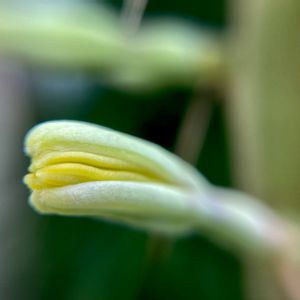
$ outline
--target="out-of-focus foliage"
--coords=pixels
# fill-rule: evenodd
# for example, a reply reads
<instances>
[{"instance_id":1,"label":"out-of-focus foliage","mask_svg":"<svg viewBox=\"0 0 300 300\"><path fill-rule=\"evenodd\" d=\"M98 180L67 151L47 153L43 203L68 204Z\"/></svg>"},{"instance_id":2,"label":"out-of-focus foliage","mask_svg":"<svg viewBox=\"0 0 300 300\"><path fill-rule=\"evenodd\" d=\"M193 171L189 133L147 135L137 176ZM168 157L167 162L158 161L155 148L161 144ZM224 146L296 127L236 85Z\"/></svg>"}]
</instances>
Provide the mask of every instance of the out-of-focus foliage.
<instances>
[{"instance_id":1,"label":"out-of-focus foliage","mask_svg":"<svg viewBox=\"0 0 300 300\"><path fill-rule=\"evenodd\" d=\"M82 69L92 71L99 74L108 82L115 85L130 88L162 86L166 84L184 84L191 87L196 83L213 83L221 77L223 67L222 48L220 39L214 31L201 29L180 19L152 20L144 23L136 34L131 34L125 21L121 22L116 13L104 7L89 4L85 5L74 4L71 7L46 3L20 8L14 5L0 5L0 53L12 58L20 59L28 63L58 70L65 69ZM32 18L32 14L36 15Z\"/></svg>"}]
</instances>

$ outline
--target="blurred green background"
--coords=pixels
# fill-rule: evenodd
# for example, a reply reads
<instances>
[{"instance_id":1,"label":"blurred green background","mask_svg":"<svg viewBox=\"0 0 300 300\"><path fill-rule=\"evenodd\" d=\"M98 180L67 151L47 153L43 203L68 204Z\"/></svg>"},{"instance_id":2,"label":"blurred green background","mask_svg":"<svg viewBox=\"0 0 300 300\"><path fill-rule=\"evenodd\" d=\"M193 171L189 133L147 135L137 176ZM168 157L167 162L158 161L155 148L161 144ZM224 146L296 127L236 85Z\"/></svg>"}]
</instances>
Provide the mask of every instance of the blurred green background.
<instances>
[{"instance_id":1,"label":"blurred green background","mask_svg":"<svg viewBox=\"0 0 300 300\"><path fill-rule=\"evenodd\" d=\"M18 78L16 84L6 88L13 91L16 87L25 91L26 99L2 104L2 108L10 104L17 120L21 110L25 117L13 142L5 145L6 138L2 137L2 147L10 147L14 157L14 168L9 177L12 186L16 185L18 192L11 200L14 207L10 212L11 221L2 225L1 232L7 233L0 247L6 247L6 251L1 251L3 263L0 267L0 299L57 299L72 300L76 299L125 300L160 300L164 299L183 300L197 299L206 300L232 300L243 299L243 281L240 261L231 251L220 247L212 242L208 236L192 235L175 240L167 237L147 233L116 224L83 218L41 216L35 213L27 204L28 192L21 182L28 163L21 152L23 136L30 127L39 122L56 119L73 119L93 122L155 142L170 150L174 151L179 130L194 92L191 88L175 85L148 91L128 91L109 86L92 74L81 71L59 71L25 66L10 62L10 71L3 71L0 79L5 76ZM223 117L222 96L210 95L211 100L215 103L204 145L197 162L198 169L213 183L224 186L231 186L226 133ZM150 0L146 10L145 17L175 16L189 20L200 26L222 30L226 27L226 3L222 0L169 0L162 1ZM122 1L107 1L103 3L113 6L117 10L121 10ZM15 124L10 119L7 124Z\"/></svg>"}]
</instances>

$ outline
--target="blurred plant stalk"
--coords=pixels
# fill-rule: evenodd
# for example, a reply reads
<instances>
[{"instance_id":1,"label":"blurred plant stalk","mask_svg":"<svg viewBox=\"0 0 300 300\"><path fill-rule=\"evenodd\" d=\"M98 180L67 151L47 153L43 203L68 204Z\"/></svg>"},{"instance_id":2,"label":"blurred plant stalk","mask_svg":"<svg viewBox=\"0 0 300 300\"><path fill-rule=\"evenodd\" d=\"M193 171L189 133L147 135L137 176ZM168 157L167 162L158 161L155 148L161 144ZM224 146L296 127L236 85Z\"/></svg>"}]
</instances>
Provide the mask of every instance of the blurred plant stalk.
<instances>
[{"instance_id":1,"label":"blurred plant stalk","mask_svg":"<svg viewBox=\"0 0 300 300\"><path fill-rule=\"evenodd\" d=\"M137 89L142 88L149 89L171 84L181 84L191 86L198 82L205 84L217 81L223 72L223 54L221 42L217 34L207 30L202 30L178 19L147 21L139 27L142 11L146 1L129 1L132 5L125 9L123 21L112 11L102 6L88 5L75 5L68 7L61 5L48 4L28 6L22 10L13 5L0 4L0 52L10 57L45 68L66 69L82 69L99 73L103 81L124 88ZM125 27L124 19L128 20ZM140 2L140 6L135 5Z\"/></svg>"},{"instance_id":2,"label":"blurred plant stalk","mask_svg":"<svg viewBox=\"0 0 300 300\"><path fill-rule=\"evenodd\" d=\"M233 157L236 181L242 189L264 200L280 214L287 216L295 221L299 221L300 213L300 158L299 154L300 144L300 120L299 116L300 108L300 37L299 33L300 23L300 2L296 0L254 0L250 1L233 1L233 25L230 48L230 52L232 67L231 77L233 84L228 106L233 144ZM297 284L288 284L289 295L295 299L300 299L300 289L295 290ZM299 277L299 264L293 271L284 263L290 279ZM277 295L267 297L266 288L261 299L284 299ZM269 287L273 290L276 283L269 278ZM256 276L263 269L262 265L257 264ZM258 295L261 291L256 290L254 298L260 299ZM271 275L267 270L265 276Z\"/></svg>"},{"instance_id":3,"label":"blurred plant stalk","mask_svg":"<svg viewBox=\"0 0 300 300\"><path fill-rule=\"evenodd\" d=\"M132 35L136 34L140 26L147 4L148 0L124 0L123 2L123 6L121 16L124 26L128 28L127 29L128 35Z\"/></svg>"},{"instance_id":4,"label":"blurred plant stalk","mask_svg":"<svg viewBox=\"0 0 300 300\"><path fill-rule=\"evenodd\" d=\"M240 11L235 28L233 44L233 70L232 74L233 84L233 96L229 106L230 118L233 122L232 131L236 176L238 183L245 190L265 200L273 207L298 219L300 218L300 158L299 154L300 144L300 120L299 116L300 108L300 38L299 34L300 20L300 2L296 0L280 1L260 0L241 1Z\"/></svg>"},{"instance_id":5,"label":"blurred plant stalk","mask_svg":"<svg viewBox=\"0 0 300 300\"><path fill-rule=\"evenodd\" d=\"M25 73L13 63L0 58L0 63L0 166L0 186L1 190L0 201L0 299L17 299L21 297L25 294L30 297L32 292L31 285L31 281L28 277L20 279L20 274L27 271L33 267L32 263L35 252L29 247L35 243L32 232L32 225L28 217L28 212L26 204L19 200L24 198L24 190L21 185L20 178L22 171L22 161L23 157L20 150L22 145L22 139L25 129L30 121L31 117L29 109L30 106L27 98L26 79Z\"/></svg>"}]
</instances>

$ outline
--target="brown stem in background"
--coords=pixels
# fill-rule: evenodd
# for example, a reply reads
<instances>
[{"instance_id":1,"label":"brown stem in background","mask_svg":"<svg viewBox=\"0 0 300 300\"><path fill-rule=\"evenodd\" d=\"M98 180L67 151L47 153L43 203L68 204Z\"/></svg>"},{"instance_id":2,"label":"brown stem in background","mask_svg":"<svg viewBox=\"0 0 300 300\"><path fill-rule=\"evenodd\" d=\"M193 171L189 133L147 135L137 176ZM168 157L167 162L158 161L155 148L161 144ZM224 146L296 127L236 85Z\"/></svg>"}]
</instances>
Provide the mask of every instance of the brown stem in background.
<instances>
[{"instance_id":1,"label":"brown stem in background","mask_svg":"<svg viewBox=\"0 0 300 300\"><path fill-rule=\"evenodd\" d=\"M175 148L175 153L181 157L186 161L194 165L196 164L203 145L213 110L213 103L208 94L201 91L197 91L189 103L180 128L179 129L177 140ZM147 244L148 256L147 254L148 265L154 265L163 263L169 255L173 247L173 240L167 237L156 234L151 234Z\"/></svg>"},{"instance_id":2,"label":"brown stem in background","mask_svg":"<svg viewBox=\"0 0 300 300\"><path fill-rule=\"evenodd\" d=\"M148 2L148 0L124 0L124 2L121 15L122 20L125 27L129 36L131 36L135 34L138 30L145 10Z\"/></svg>"},{"instance_id":3,"label":"brown stem in background","mask_svg":"<svg viewBox=\"0 0 300 300\"><path fill-rule=\"evenodd\" d=\"M203 146L213 109L213 102L203 93L198 92L191 100L188 106L180 129L179 130L177 141L175 149L175 153L181 157L188 162L194 165L196 164L200 153Z\"/></svg>"},{"instance_id":4,"label":"brown stem in background","mask_svg":"<svg viewBox=\"0 0 300 300\"><path fill-rule=\"evenodd\" d=\"M300 300L300 288L299 284L300 272L299 265L289 264L284 263L280 266L279 271L280 279L281 279L286 289L289 293L290 299L293 300Z\"/></svg>"}]
</instances>

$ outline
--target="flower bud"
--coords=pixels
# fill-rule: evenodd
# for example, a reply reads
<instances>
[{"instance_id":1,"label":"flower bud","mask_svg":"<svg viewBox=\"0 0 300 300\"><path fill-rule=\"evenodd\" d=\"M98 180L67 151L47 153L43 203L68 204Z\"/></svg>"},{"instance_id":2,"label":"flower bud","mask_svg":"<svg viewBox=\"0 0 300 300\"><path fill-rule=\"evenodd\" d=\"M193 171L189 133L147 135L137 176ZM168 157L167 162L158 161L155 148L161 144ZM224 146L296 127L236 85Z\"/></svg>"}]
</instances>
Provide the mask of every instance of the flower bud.
<instances>
[{"instance_id":1,"label":"flower bud","mask_svg":"<svg viewBox=\"0 0 300 300\"><path fill-rule=\"evenodd\" d=\"M84 215L104 218L154 230L173 232L184 231L194 226L192 198L195 193L204 195L209 185L199 173L179 158L156 145L140 139L99 126L82 122L68 121L53 121L44 123L35 127L28 133L25 143L25 151L33 159L28 173L23 180L33 190L29 201L35 209L42 213L50 213L68 215Z\"/></svg>"}]
</instances>

